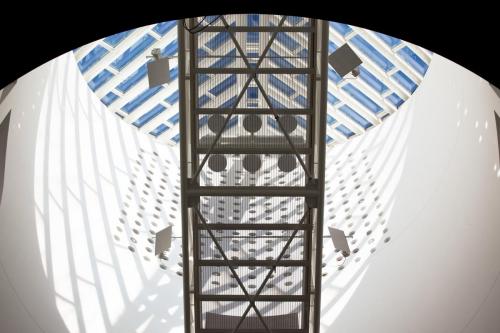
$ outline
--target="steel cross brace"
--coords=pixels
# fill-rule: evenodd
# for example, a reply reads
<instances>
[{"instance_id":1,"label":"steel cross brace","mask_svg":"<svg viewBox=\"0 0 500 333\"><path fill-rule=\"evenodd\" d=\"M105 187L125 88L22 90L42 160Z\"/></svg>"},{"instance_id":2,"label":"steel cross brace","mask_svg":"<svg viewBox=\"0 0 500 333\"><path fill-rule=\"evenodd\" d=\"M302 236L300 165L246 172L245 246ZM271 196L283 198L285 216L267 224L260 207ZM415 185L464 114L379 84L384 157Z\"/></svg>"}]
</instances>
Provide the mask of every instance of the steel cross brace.
<instances>
[{"instance_id":1,"label":"steel cross brace","mask_svg":"<svg viewBox=\"0 0 500 333\"><path fill-rule=\"evenodd\" d=\"M269 98L263 88L256 74L254 74L254 79L265 100L269 107L281 130L285 136L294 153L299 161L302 167L307 175L309 180L313 178L311 174L297 150L290 137L284 128L279 119L279 117L276 113ZM228 29L229 25L226 20L222 17L221 19L243 60L248 68L251 69L252 67L249 62L239 43L234 35L234 33ZM273 34L265 48L256 66L258 68L265 55L271 46L273 42L276 37L279 30L276 30ZM287 17L288 16L283 16L281 20L278 25L278 28L282 26Z\"/></svg>"},{"instance_id":2,"label":"steel cross brace","mask_svg":"<svg viewBox=\"0 0 500 333\"><path fill-rule=\"evenodd\" d=\"M295 229L292 234L283 248L281 252L276 259L274 264L269 271L261 285L253 297L250 297L249 302L250 303L240 319L237 325L233 330L232 333L236 333L243 321L246 317L251 307L256 308L254 299L258 297L264 288L267 282L270 278L273 272L275 272L277 266L281 260L299 230L300 229ZM304 215L298 224L301 225L305 221L308 214L308 210L306 210Z\"/></svg>"},{"instance_id":3,"label":"steel cross brace","mask_svg":"<svg viewBox=\"0 0 500 333\"><path fill-rule=\"evenodd\" d=\"M213 150L216 144L220 138L231 117L235 112L237 107L249 85L252 79L257 80L257 74L249 75L249 76L246 82L239 95L226 118L221 128L214 139L208 151L205 155L202 161L198 167L192 178L191 182L194 183ZM265 48L263 54L260 56L255 68L256 71L264 59L267 52L271 46L278 32L275 31L268 42ZM231 31L228 31L236 47L242 56L245 63L248 68L252 68L251 67L241 47ZM221 19L226 28L230 26L222 15ZM286 18L284 15L282 19L279 23L278 27L282 26Z\"/></svg>"},{"instance_id":4,"label":"steel cross brace","mask_svg":"<svg viewBox=\"0 0 500 333\"><path fill-rule=\"evenodd\" d=\"M258 317L266 329L268 333L272 333L270 329L265 322L265 321L242 282L238 275L231 264L224 251L218 242L215 236L212 232L205 219L197 207L194 207L195 211L201 221L205 227L215 245L220 252L222 256L224 261L227 263L228 267L236 280L237 280L238 284L251 304L250 308L253 307ZM250 310L247 309L246 313Z\"/></svg>"}]
</instances>

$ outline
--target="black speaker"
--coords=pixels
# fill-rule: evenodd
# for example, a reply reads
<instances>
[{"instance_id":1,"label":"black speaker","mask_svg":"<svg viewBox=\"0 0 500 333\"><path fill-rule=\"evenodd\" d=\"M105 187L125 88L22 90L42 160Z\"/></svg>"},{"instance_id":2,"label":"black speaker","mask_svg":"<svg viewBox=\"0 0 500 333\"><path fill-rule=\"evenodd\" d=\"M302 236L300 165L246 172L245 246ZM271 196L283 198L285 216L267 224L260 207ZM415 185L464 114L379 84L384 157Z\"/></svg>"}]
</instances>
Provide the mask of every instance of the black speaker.
<instances>
[{"instance_id":1,"label":"black speaker","mask_svg":"<svg viewBox=\"0 0 500 333\"><path fill-rule=\"evenodd\" d=\"M348 44L344 44L331 54L329 55L328 60L329 63L336 72L342 77L343 77L352 72L354 76L358 75L360 71L357 70L358 66L362 64L362 61L350 47Z\"/></svg>"}]
</instances>

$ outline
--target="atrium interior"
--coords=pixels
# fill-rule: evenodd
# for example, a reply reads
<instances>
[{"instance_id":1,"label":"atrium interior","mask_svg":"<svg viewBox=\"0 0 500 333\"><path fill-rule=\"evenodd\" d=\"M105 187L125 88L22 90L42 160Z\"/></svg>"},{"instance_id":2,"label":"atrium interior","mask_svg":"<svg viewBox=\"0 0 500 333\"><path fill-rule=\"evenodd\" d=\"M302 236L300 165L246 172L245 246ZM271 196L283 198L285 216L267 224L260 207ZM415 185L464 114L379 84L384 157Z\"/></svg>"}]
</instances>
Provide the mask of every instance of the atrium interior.
<instances>
[{"instance_id":1,"label":"atrium interior","mask_svg":"<svg viewBox=\"0 0 500 333\"><path fill-rule=\"evenodd\" d=\"M0 90L0 332L147 332L226 333L413 332L498 332L500 328L500 166L500 97L498 90L480 77L436 53L406 41L349 24L295 16L260 14L237 14L200 17L156 23L107 36L59 56Z\"/></svg>"}]
</instances>

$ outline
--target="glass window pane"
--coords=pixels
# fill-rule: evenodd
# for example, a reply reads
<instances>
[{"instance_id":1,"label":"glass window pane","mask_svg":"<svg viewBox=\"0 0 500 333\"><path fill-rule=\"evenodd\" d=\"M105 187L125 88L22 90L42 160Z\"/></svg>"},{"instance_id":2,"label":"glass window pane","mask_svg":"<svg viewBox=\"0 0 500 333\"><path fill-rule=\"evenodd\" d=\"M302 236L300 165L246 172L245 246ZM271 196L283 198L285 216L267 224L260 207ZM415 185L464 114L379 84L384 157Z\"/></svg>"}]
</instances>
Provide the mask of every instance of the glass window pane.
<instances>
[{"instance_id":1,"label":"glass window pane","mask_svg":"<svg viewBox=\"0 0 500 333\"><path fill-rule=\"evenodd\" d=\"M111 63L111 66L118 70L122 69L139 55L143 52L151 45L157 40L148 34L143 35L137 42L125 51Z\"/></svg>"}]
</instances>

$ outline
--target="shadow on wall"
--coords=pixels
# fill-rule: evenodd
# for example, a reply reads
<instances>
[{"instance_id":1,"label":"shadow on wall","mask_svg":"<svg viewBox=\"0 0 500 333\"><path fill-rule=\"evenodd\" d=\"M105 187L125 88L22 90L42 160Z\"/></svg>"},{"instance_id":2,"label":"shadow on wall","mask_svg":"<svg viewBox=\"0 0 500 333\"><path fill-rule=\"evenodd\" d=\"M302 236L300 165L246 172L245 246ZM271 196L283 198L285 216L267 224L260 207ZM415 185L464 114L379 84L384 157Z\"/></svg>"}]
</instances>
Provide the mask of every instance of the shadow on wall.
<instances>
[{"instance_id":1,"label":"shadow on wall","mask_svg":"<svg viewBox=\"0 0 500 333\"><path fill-rule=\"evenodd\" d=\"M390 245L392 230L391 212L397 200L395 191L401 180L401 171L405 166L407 158L407 143L409 131L413 120L412 113L407 111L412 104L411 100L405 104L405 110L394 119L389 118L390 121L356 139L335 147L329 151L326 163L327 177L325 187L324 236L322 294L322 329L326 331L334 322L358 287L369 267L373 257ZM348 240L352 254L345 260L339 252L334 249L327 227L341 228L348 235L353 235Z\"/></svg>"},{"instance_id":2,"label":"shadow on wall","mask_svg":"<svg viewBox=\"0 0 500 333\"><path fill-rule=\"evenodd\" d=\"M4 119L0 124L0 205L2 201L3 188L6 158L7 143L8 135L10 120L10 110L7 115ZM0 105L2 100L0 99Z\"/></svg>"},{"instance_id":3,"label":"shadow on wall","mask_svg":"<svg viewBox=\"0 0 500 333\"><path fill-rule=\"evenodd\" d=\"M3 89L2 88L2 92L0 96L0 104L2 104L2 103L12 90L15 86L17 82L17 80L14 81L8 85Z\"/></svg>"},{"instance_id":4,"label":"shadow on wall","mask_svg":"<svg viewBox=\"0 0 500 333\"><path fill-rule=\"evenodd\" d=\"M6 110L10 109L0 126L0 273L2 284L0 302L1 331L7 333L20 331L29 332L34 331L41 332L48 322L54 332L68 332L53 299L54 288L46 278L41 261L35 225L34 211L25 207L32 207L33 193L33 165L32 161L34 154L34 135L39 117L38 110L42 102L42 92L47 89L46 76L52 66L46 65L27 75L28 79L23 78L24 90L14 82L4 88L0 97L0 108ZM12 107L9 103L14 103L16 107ZM11 146L8 150L7 145Z\"/></svg>"},{"instance_id":5,"label":"shadow on wall","mask_svg":"<svg viewBox=\"0 0 500 333\"><path fill-rule=\"evenodd\" d=\"M46 276L54 291L55 302L69 332L171 332L183 325L182 310L182 286L182 279L171 272L162 271L153 263L147 263L137 256L130 253L126 246L114 240L112 228L123 209L123 184L132 174L131 156L136 156L140 141L133 130L123 131L124 123L106 114L106 110L89 90L81 88L84 84L71 57L65 56L55 63L49 81L55 83L46 94L39 127L34 167L35 181L35 206L39 249ZM132 236L132 229L125 226L126 239ZM176 280L180 286L173 285ZM136 193L135 200L140 200Z\"/></svg>"},{"instance_id":6,"label":"shadow on wall","mask_svg":"<svg viewBox=\"0 0 500 333\"><path fill-rule=\"evenodd\" d=\"M500 89L499 89L495 86L491 84L490 85L490 86L497 96L500 98Z\"/></svg>"}]
</instances>

